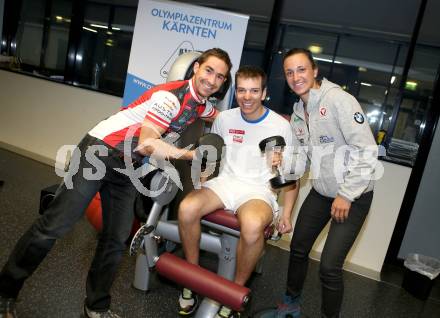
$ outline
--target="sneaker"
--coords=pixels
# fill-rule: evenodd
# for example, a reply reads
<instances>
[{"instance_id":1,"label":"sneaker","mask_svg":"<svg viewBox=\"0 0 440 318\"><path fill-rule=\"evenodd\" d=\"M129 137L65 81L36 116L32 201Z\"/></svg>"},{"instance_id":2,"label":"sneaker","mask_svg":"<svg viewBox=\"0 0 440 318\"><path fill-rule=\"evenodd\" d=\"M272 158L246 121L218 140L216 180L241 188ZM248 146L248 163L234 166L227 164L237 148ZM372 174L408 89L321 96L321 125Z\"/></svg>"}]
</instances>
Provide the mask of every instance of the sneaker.
<instances>
[{"instance_id":1,"label":"sneaker","mask_svg":"<svg viewBox=\"0 0 440 318\"><path fill-rule=\"evenodd\" d=\"M241 316L239 312L236 312L229 308L225 306L221 306L218 311L215 317L216 318L237 318L241 317Z\"/></svg>"},{"instance_id":2,"label":"sneaker","mask_svg":"<svg viewBox=\"0 0 440 318\"><path fill-rule=\"evenodd\" d=\"M289 295L284 295L282 303L278 304L275 317L280 318L300 318L301 314L300 304L299 300L299 296L297 297L293 297Z\"/></svg>"},{"instance_id":3,"label":"sneaker","mask_svg":"<svg viewBox=\"0 0 440 318\"><path fill-rule=\"evenodd\" d=\"M15 308L15 299L13 298L7 298L0 296L0 318L17 318L17 316Z\"/></svg>"},{"instance_id":4,"label":"sneaker","mask_svg":"<svg viewBox=\"0 0 440 318\"><path fill-rule=\"evenodd\" d=\"M85 305L84 306L84 316L87 318L123 318L110 310L104 311L94 311L90 309Z\"/></svg>"},{"instance_id":5,"label":"sneaker","mask_svg":"<svg viewBox=\"0 0 440 318\"><path fill-rule=\"evenodd\" d=\"M197 308L198 304L198 299L197 295L190 290L186 288L184 288L180 294L179 297L179 314L184 316L193 314Z\"/></svg>"},{"instance_id":6,"label":"sneaker","mask_svg":"<svg viewBox=\"0 0 440 318\"><path fill-rule=\"evenodd\" d=\"M328 316L323 313L321 314L321 318L339 318L343 317L341 315L341 313L333 314L335 315Z\"/></svg>"}]
</instances>

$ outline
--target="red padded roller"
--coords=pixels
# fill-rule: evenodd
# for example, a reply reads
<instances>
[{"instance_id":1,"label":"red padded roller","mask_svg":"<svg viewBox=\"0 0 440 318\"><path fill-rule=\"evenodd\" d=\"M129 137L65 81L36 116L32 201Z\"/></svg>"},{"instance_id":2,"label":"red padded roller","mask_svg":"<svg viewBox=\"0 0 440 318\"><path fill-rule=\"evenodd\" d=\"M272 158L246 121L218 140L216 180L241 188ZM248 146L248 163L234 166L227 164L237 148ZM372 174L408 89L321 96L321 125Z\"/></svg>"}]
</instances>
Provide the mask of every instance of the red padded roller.
<instances>
[{"instance_id":1,"label":"red padded roller","mask_svg":"<svg viewBox=\"0 0 440 318\"><path fill-rule=\"evenodd\" d=\"M231 308L239 312L247 302L249 297L250 289L235 283L199 266L191 264L180 258L170 253L163 253L159 258L156 264L156 269L158 273L171 280L190 289L199 294L205 296Z\"/></svg>"},{"instance_id":2,"label":"red padded roller","mask_svg":"<svg viewBox=\"0 0 440 318\"><path fill-rule=\"evenodd\" d=\"M238 220L236 216L233 212L229 212L225 210L221 209L219 209L204 216L203 219L210 222L224 226L239 231L240 229Z\"/></svg>"},{"instance_id":3,"label":"red padded roller","mask_svg":"<svg viewBox=\"0 0 440 318\"><path fill-rule=\"evenodd\" d=\"M207 221L224 226L230 228L234 230L240 231L240 228L238 220L235 214L230 211L222 210L224 209L220 209L203 216L203 220ZM275 229L273 225L268 225L264 231L264 238L269 239L273 234Z\"/></svg>"}]
</instances>

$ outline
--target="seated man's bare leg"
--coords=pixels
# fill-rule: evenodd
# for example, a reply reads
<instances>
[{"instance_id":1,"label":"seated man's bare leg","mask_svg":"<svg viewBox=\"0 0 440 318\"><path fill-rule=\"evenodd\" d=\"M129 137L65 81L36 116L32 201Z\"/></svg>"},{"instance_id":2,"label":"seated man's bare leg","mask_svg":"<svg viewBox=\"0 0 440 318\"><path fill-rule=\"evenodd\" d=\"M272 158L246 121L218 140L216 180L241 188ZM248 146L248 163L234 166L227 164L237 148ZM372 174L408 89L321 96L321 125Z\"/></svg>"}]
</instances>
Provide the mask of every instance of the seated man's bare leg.
<instances>
[{"instance_id":1,"label":"seated man's bare leg","mask_svg":"<svg viewBox=\"0 0 440 318\"><path fill-rule=\"evenodd\" d=\"M198 264L199 258L199 247L201 231L200 221L202 217L216 210L224 207L223 203L215 193L212 190L205 188L199 190L195 190L188 194L180 204L178 212L179 232L185 256L188 262L194 264Z\"/></svg>"},{"instance_id":2,"label":"seated man's bare leg","mask_svg":"<svg viewBox=\"0 0 440 318\"><path fill-rule=\"evenodd\" d=\"M264 235L264 229L272 222L273 216L272 208L263 200L254 199L245 203L238 209L237 214L240 225L240 238L237 253L237 266L236 270L235 281L237 284L244 285L249 278L256 265L264 247L265 242Z\"/></svg>"}]
</instances>

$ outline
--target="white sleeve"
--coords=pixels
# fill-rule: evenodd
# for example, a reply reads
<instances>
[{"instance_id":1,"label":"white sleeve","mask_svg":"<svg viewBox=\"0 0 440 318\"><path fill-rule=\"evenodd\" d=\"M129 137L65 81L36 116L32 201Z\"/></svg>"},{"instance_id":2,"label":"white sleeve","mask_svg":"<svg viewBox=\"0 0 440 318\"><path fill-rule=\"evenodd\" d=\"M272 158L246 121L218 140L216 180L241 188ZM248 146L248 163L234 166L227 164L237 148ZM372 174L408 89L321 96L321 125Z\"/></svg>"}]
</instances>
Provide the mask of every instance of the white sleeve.
<instances>
[{"instance_id":1,"label":"white sleeve","mask_svg":"<svg viewBox=\"0 0 440 318\"><path fill-rule=\"evenodd\" d=\"M344 183L340 184L338 194L352 201L360 196L370 184L377 162L377 146L368 122L357 100L352 96L345 93L339 98L340 103L336 109L338 117L337 118L339 126L348 146L350 147L348 163L347 162L348 173L344 178Z\"/></svg>"},{"instance_id":2,"label":"white sleeve","mask_svg":"<svg viewBox=\"0 0 440 318\"><path fill-rule=\"evenodd\" d=\"M178 115L180 110L180 104L176 96L170 92L166 91L158 91L153 94L148 102L149 103L149 107L145 117L154 123L165 129L167 129L171 123L172 119Z\"/></svg>"},{"instance_id":3,"label":"white sleeve","mask_svg":"<svg viewBox=\"0 0 440 318\"><path fill-rule=\"evenodd\" d=\"M221 112L214 121L211 127L211 128L210 132L213 133L220 135L223 139L224 138L222 130L222 119Z\"/></svg>"}]
</instances>

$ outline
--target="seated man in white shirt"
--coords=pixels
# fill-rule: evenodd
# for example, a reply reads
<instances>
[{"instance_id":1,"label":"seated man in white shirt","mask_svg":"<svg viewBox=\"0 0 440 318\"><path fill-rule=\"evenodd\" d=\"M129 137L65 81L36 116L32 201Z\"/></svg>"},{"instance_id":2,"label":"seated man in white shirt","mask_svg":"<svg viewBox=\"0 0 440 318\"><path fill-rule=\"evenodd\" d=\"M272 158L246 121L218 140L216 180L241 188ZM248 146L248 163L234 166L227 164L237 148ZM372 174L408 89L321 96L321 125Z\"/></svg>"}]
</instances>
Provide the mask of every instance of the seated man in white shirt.
<instances>
[{"instance_id":1,"label":"seated man in white shirt","mask_svg":"<svg viewBox=\"0 0 440 318\"><path fill-rule=\"evenodd\" d=\"M255 267L264 247L264 229L272 222L274 215L278 212L277 193L271 187L269 181L274 175L272 166L281 163L281 156L269 156L269 160L262 153L259 147L259 142L266 138L277 135L281 136L285 139L286 145L290 146L293 138L290 125L287 120L265 107L262 103L266 96L266 74L259 67L251 66L244 66L239 69L235 76L236 89L235 94L239 107L221 112L213 123L211 132L219 135L224 139L226 150L219 175L212 179L203 183L201 189L192 191L180 204L178 215L179 223L179 231L186 259L189 263L198 264L199 260L199 246L201 231L200 221L202 217L217 209L223 208L235 212L240 225L241 233L237 253L237 264L234 283L244 286ZM196 310L198 303L197 297L191 290L184 288L179 298L179 314L184 315L192 314ZM233 317L237 314L225 306L221 306L216 317ZM288 196L294 187L289 187L284 190Z\"/></svg>"}]
</instances>

